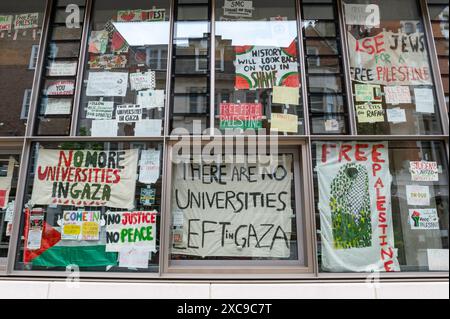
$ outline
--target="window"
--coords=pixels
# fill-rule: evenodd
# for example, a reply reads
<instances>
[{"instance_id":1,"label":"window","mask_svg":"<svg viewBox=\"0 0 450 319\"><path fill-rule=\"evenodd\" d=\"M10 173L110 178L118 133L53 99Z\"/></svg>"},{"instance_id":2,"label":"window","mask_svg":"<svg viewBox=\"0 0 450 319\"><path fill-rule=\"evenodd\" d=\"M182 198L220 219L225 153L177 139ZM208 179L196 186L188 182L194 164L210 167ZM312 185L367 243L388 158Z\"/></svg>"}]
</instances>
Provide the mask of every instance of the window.
<instances>
[{"instance_id":1,"label":"window","mask_svg":"<svg viewBox=\"0 0 450 319\"><path fill-rule=\"evenodd\" d=\"M1 26L0 31L0 136L24 136L26 127L23 120L27 120L22 116L24 91L32 86L37 57L39 43L46 0L22 0L20 5L13 5L4 1L0 5Z\"/></svg>"},{"instance_id":2,"label":"window","mask_svg":"<svg viewBox=\"0 0 450 319\"><path fill-rule=\"evenodd\" d=\"M375 2L363 0L344 2L349 61L358 134L363 135L391 134L398 135L424 135L433 134L440 135L442 131L428 50L418 2L411 0L390 1L384 0Z\"/></svg>"},{"instance_id":3,"label":"window","mask_svg":"<svg viewBox=\"0 0 450 319\"><path fill-rule=\"evenodd\" d=\"M318 237L319 264L322 272L417 272L440 271L448 271L448 231L449 227L448 164L444 144L439 142L400 141L396 142L314 142L313 147L313 155L315 171L316 220Z\"/></svg>"},{"instance_id":4,"label":"window","mask_svg":"<svg viewBox=\"0 0 450 319\"><path fill-rule=\"evenodd\" d=\"M29 112L30 105L31 101L31 97L32 91L31 89L26 89L24 93L23 102L22 106L21 117L20 115L21 120L27 120Z\"/></svg>"},{"instance_id":5,"label":"window","mask_svg":"<svg viewBox=\"0 0 450 319\"><path fill-rule=\"evenodd\" d=\"M159 261L159 229L161 213L161 178L162 144L157 142L151 143L142 143L65 142L61 143L34 143L32 149L31 167L29 171L21 223L21 233L16 262L16 270L44 270L65 271L67 266L78 267L81 271L102 272L157 272Z\"/></svg>"}]
</instances>

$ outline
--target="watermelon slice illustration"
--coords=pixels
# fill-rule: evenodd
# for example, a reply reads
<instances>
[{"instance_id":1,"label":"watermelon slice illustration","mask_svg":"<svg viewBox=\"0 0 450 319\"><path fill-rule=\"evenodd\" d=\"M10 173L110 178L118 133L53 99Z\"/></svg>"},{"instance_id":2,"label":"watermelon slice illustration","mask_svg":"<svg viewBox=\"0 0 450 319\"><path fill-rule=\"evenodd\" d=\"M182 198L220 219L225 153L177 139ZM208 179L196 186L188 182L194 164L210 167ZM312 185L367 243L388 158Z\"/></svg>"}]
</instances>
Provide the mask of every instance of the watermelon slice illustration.
<instances>
[{"instance_id":1,"label":"watermelon slice illustration","mask_svg":"<svg viewBox=\"0 0 450 319\"><path fill-rule=\"evenodd\" d=\"M252 83L250 79L244 75L240 74L236 74L235 81L235 89L242 90L247 90L251 89L252 85Z\"/></svg>"},{"instance_id":2,"label":"watermelon slice illustration","mask_svg":"<svg viewBox=\"0 0 450 319\"><path fill-rule=\"evenodd\" d=\"M290 87L300 87L299 73L295 72L291 72L286 74L280 79L279 86Z\"/></svg>"},{"instance_id":3,"label":"watermelon slice illustration","mask_svg":"<svg viewBox=\"0 0 450 319\"><path fill-rule=\"evenodd\" d=\"M288 48L284 48L282 49L285 54L291 57L297 58L297 43L295 39L290 45Z\"/></svg>"},{"instance_id":4,"label":"watermelon slice illustration","mask_svg":"<svg viewBox=\"0 0 450 319\"><path fill-rule=\"evenodd\" d=\"M254 47L255 46L235 46L234 48L236 55L242 55L247 53L251 51Z\"/></svg>"}]
</instances>

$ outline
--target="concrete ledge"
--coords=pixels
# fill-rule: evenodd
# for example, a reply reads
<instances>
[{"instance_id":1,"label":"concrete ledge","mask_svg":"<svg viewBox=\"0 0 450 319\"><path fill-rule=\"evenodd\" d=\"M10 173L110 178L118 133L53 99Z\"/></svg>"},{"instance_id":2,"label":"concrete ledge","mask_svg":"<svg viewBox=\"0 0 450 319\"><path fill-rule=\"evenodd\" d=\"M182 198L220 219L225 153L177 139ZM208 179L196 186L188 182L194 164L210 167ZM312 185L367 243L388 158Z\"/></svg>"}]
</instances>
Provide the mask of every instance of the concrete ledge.
<instances>
[{"instance_id":1,"label":"concrete ledge","mask_svg":"<svg viewBox=\"0 0 450 319\"><path fill-rule=\"evenodd\" d=\"M297 299L390 299L394 298L421 299L449 299L449 282L383 283L372 284L362 283L276 283L212 283L208 282L200 283L124 283L102 282L90 282L72 283L45 281L0 281L0 299L80 299L84 298L93 299L131 299L135 298L152 299Z\"/></svg>"}]
</instances>

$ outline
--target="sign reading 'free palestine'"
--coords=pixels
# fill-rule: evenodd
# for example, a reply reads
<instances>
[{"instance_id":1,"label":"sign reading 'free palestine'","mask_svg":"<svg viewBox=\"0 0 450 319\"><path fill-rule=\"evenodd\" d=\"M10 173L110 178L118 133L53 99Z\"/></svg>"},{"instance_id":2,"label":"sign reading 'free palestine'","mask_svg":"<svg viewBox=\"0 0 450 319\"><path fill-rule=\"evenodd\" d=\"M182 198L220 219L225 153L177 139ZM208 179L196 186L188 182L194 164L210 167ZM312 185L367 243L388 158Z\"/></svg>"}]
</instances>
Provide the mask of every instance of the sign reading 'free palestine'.
<instances>
[{"instance_id":1,"label":"sign reading 'free palestine'","mask_svg":"<svg viewBox=\"0 0 450 319\"><path fill-rule=\"evenodd\" d=\"M220 103L220 129L257 129L262 128L262 104L260 103L255 104L249 103L242 104L224 103Z\"/></svg>"}]
</instances>

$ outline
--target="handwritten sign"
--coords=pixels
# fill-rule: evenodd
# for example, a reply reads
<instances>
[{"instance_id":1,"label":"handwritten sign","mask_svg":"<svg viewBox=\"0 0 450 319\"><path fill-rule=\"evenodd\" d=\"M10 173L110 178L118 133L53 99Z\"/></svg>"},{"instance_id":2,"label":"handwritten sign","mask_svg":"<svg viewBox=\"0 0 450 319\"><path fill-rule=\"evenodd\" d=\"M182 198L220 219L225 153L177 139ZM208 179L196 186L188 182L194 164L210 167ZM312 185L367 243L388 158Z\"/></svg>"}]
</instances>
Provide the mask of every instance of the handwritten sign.
<instances>
[{"instance_id":1,"label":"handwritten sign","mask_svg":"<svg viewBox=\"0 0 450 319\"><path fill-rule=\"evenodd\" d=\"M114 102L96 101L89 101L88 104L86 111L86 119L103 120L111 120L112 118L114 107Z\"/></svg>"},{"instance_id":2,"label":"handwritten sign","mask_svg":"<svg viewBox=\"0 0 450 319\"><path fill-rule=\"evenodd\" d=\"M412 181L429 182L435 181L439 181L439 172L438 167L436 162L418 161L410 161L410 170Z\"/></svg>"},{"instance_id":3,"label":"handwritten sign","mask_svg":"<svg viewBox=\"0 0 450 319\"><path fill-rule=\"evenodd\" d=\"M59 80L55 81L50 81L46 90L46 94L49 95L58 96L62 96L73 95L74 93L75 85L74 81L66 80Z\"/></svg>"},{"instance_id":4,"label":"handwritten sign","mask_svg":"<svg viewBox=\"0 0 450 319\"><path fill-rule=\"evenodd\" d=\"M156 183L160 176L160 162L161 152L158 150L143 150L141 153L141 157L139 169L139 182L145 184L152 184Z\"/></svg>"},{"instance_id":5,"label":"handwritten sign","mask_svg":"<svg viewBox=\"0 0 450 319\"><path fill-rule=\"evenodd\" d=\"M156 84L155 76L155 72L153 71L148 71L144 73L131 73L130 76L130 80L131 90L139 91L142 90L150 89L154 89Z\"/></svg>"},{"instance_id":6,"label":"handwritten sign","mask_svg":"<svg viewBox=\"0 0 450 319\"><path fill-rule=\"evenodd\" d=\"M101 224L101 211L64 211L63 216L61 221L62 223L61 230L62 228L61 236L61 240L93 241L98 241Z\"/></svg>"},{"instance_id":7,"label":"handwritten sign","mask_svg":"<svg viewBox=\"0 0 450 319\"><path fill-rule=\"evenodd\" d=\"M72 104L72 99L65 99L48 98L46 101L44 114L47 115L66 115L71 114Z\"/></svg>"},{"instance_id":8,"label":"handwritten sign","mask_svg":"<svg viewBox=\"0 0 450 319\"><path fill-rule=\"evenodd\" d=\"M355 84L355 96L356 94L355 101L358 102L380 102L382 101L381 90L381 86L377 85L357 84Z\"/></svg>"},{"instance_id":9,"label":"handwritten sign","mask_svg":"<svg viewBox=\"0 0 450 319\"><path fill-rule=\"evenodd\" d=\"M103 206L117 208L129 208L134 207L134 191L129 190L135 190L138 155L138 150L110 151L82 150L61 150L39 149L31 201L35 205L68 205L80 207L85 206Z\"/></svg>"},{"instance_id":10,"label":"handwritten sign","mask_svg":"<svg viewBox=\"0 0 450 319\"><path fill-rule=\"evenodd\" d=\"M409 209L409 217L410 225L412 230L440 230L439 223L439 218L437 214L437 209Z\"/></svg>"},{"instance_id":11,"label":"handwritten sign","mask_svg":"<svg viewBox=\"0 0 450 319\"><path fill-rule=\"evenodd\" d=\"M435 107L434 94L432 89L428 88L415 88L414 91L415 96L416 112L423 113L435 113Z\"/></svg>"},{"instance_id":12,"label":"handwritten sign","mask_svg":"<svg viewBox=\"0 0 450 319\"><path fill-rule=\"evenodd\" d=\"M239 90L269 89L275 86L294 87L299 89L300 86L298 70L297 49L295 42L288 48L267 47L259 46L239 46L235 47L236 55L235 63L236 71L236 79L235 88Z\"/></svg>"},{"instance_id":13,"label":"handwritten sign","mask_svg":"<svg viewBox=\"0 0 450 319\"><path fill-rule=\"evenodd\" d=\"M225 0L224 7L223 6L225 16L238 17L244 17L249 18L253 16L253 1L247 0Z\"/></svg>"},{"instance_id":14,"label":"handwritten sign","mask_svg":"<svg viewBox=\"0 0 450 319\"><path fill-rule=\"evenodd\" d=\"M392 109L388 109L386 110L387 118L388 122L395 124L403 123L407 122L406 117L406 113L404 109L399 108L396 108Z\"/></svg>"},{"instance_id":15,"label":"handwritten sign","mask_svg":"<svg viewBox=\"0 0 450 319\"><path fill-rule=\"evenodd\" d=\"M138 122L142 120L142 107L139 105L131 104L127 104L125 105L118 105L116 109L116 116L115 114L116 120L120 123L131 123Z\"/></svg>"},{"instance_id":16,"label":"handwritten sign","mask_svg":"<svg viewBox=\"0 0 450 319\"><path fill-rule=\"evenodd\" d=\"M406 193L407 201L408 205L415 206L429 206L430 204L430 193L429 186L410 185L406 185Z\"/></svg>"},{"instance_id":17,"label":"handwritten sign","mask_svg":"<svg viewBox=\"0 0 450 319\"><path fill-rule=\"evenodd\" d=\"M272 102L277 104L298 105L299 105L299 101L300 97L299 88L283 87L278 86L274 86L273 89L273 95Z\"/></svg>"},{"instance_id":18,"label":"handwritten sign","mask_svg":"<svg viewBox=\"0 0 450 319\"><path fill-rule=\"evenodd\" d=\"M394 105L403 104L410 104L412 103L411 98L410 88L407 86L386 86L384 89L386 103Z\"/></svg>"},{"instance_id":19,"label":"handwritten sign","mask_svg":"<svg viewBox=\"0 0 450 319\"><path fill-rule=\"evenodd\" d=\"M139 91L137 95L137 104L141 105L143 109L144 108L148 109L159 108L164 108L165 102L165 91L163 90L146 90L144 91Z\"/></svg>"},{"instance_id":20,"label":"handwritten sign","mask_svg":"<svg viewBox=\"0 0 450 319\"><path fill-rule=\"evenodd\" d=\"M157 211L131 211L129 212L108 212L106 215L106 252L119 252L124 249L129 248L137 248L149 252L156 252L157 220Z\"/></svg>"},{"instance_id":21,"label":"handwritten sign","mask_svg":"<svg viewBox=\"0 0 450 319\"><path fill-rule=\"evenodd\" d=\"M378 5L372 4L368 5L362 4L350 4L344 3L345 15L345 20L347 25L355 25L371 27L378 27L380 24L380 10Z\"/></svg>"},{"instance_id":22,"label":"handwritten sign","mask_svg":"<svg viewBox=\"0 0 450 319\"><path fill-rule=\"evenodd\" d=\"M15 21L14 25L16 30L31 29L36 28L40 25L38 25L39 21L39 13L29 13L25 14L15 15Z\"/></svg>"},{"instance_id":23,"label":"handwritten sign","mask_svg":"<svg viewBox=\"0 0 450 319\"><path fill-rule=\"evenodd\" d=\"M77 71L77 62L57 62L53 61L49 63L48 70L48 75L51 76L72 76L76 75Z\"/></svg>"},{"instance_id":24,"label":"handwritten sign","mask_svg":"<svg viewBox=\"0 0 450 319\"><path fill-rule=\"evenodd\" d=\"M225 103L220 103L220 129L257 129L262 128L262 104L258 103L247 103L243 104Z\"/></svg>"},{"instance_id":25,"label":"handwritten sign","mask_svg":"<svg viewBox=\"0 0 450 319\"><path fill-rule=\"evenodd\" d=\"M355 105L358 121L360 123L371 123L384 122L384 111L381 104L378 104L367 103L363 104Z\"/></svg>"},{"instance_id":26,"label":"handwritten sign","mask_svg":"<svg viewBox=\"0 0 450 319\"><path fill-rule=\"evenodd\" d=\"M298 133L298 116L296 115L288 114L276 113L272 113L271 122L271 131L281 132L292 133Z\"/></svg>"},{"instance_id":27,"label":"handwritten sign","mask_svg":"<svg viewBox=\"0 0 450 319\"><path fill-rule=\"evenodd\" d=\"M141 9L137 9L139 10L122 10L118 11L117 16L117 22L138 22L143 20L143 13Z\"/></svg>"},{"instance_id":28,"label":"handwritten sign","mask_svg":"<svg viewBox=\"0 0 450 319\"><path fill-rule=\"evenodd\" d=\"M13 16L11 15L0 15L0 31L10 31L12 28L12 24Z\"/></svg>"},{"instance_id":29,"label":"handwritten sign","mask_svg":"<svg viewBox=\"0 0 450 319\"><path fill-rule=\"evenodd\" d=\"M125 97L126 95L128 83L128 73L122 72L90 72L89 75L86 93L87 96L96 96Z\"/></svg>"}]
</instances>

